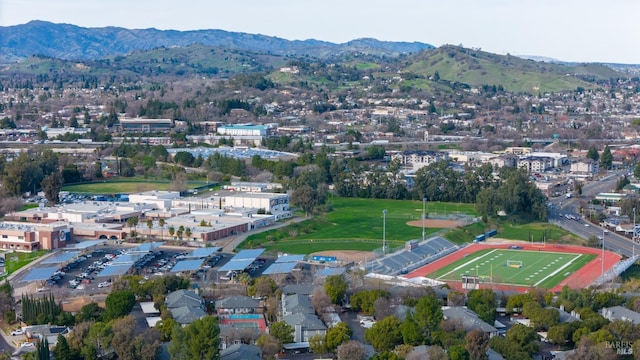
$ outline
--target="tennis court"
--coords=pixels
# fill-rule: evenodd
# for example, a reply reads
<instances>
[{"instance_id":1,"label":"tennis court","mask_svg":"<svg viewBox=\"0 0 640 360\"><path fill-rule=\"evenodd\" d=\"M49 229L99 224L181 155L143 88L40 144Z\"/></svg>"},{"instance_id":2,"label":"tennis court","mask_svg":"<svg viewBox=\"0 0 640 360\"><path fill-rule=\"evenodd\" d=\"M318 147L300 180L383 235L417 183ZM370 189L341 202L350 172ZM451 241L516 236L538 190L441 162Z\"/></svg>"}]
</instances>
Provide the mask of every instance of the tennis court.
<instances>
[{"instance_id":1,"label":"tennis court","mask_svg":"<svg viewBox=\"0 0 640 360\"><path fill-rule=\"evenodd\" d=\"M487 283L518 286L529 286L543 288L551 288L556 285L595 258L594 254L587 254L552 252L523 250L497 249L490 248L481 250L471 254L425 276L434 279L444 281L461 281L465 276L478 277L481 283Z\"/></svg>"}]
</instances>

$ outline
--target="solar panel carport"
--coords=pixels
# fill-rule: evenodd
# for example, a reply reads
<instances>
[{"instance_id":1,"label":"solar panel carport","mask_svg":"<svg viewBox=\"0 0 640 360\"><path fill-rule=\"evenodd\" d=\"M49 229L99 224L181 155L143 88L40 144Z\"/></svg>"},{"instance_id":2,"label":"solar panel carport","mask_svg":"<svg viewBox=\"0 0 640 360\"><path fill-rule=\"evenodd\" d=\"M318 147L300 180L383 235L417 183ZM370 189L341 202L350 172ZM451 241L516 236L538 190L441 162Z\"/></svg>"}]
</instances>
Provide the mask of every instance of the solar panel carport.
<instances>
[{"instance_id":1,"label":"solar panel carport","mask_svg":"<svg viewBox=\"0 0 640 360\"><path fill-rule=\"evenodd\" d=\"M22 282L41 281L50 279L58 269L56 265L55 267L50 267L36 268L31 270L22 280Z\"/></svg>"},{"instance_id":2,"label":"solar panel carport","mask_svg":"<svg viewBox=\"0 0 640 360\"><path fill-rule=\"evenodd\" d=\"M110 265L107 266L95 276L99 277L103 277L118 276L125 275L131 268L133 264L131 262L130 264Z\"/></svg>"},{"instance_id":3,"label":"solar panel carport","mask_svg":"<svg viewBox=\"0 0 640 360\"><path fill-rule=\"evenodd\" d=\"M279 263L296 262L304 261L305 255L285 255L281 256L275 260L275 263Z\"/></svg>"},{"instance_id":4,"label":"solar panel carport","mask_svg":"<svg viewBox=\"0 0 640 360\"><path fill-rule=\"evenodd\" d=\"M289 273L296 267L297 263L298 262L287 262L277 263L278 262L274 263L266 269L263 273L263 275L281 274L285 273Z\"/></svg>"},{"instance_id":5,"label":"solar panel carport","mask_svg":"<svg viewBox=\"0 0 640 360\"><path fill-rule=\"evenodd\" d=\"M128 250L127 249L127 253L131 254L136 253L146 253L150 252L163 245L165 243L163 242L153 242L149 243L144 243Z\"/></svg>"},{"instance_id":6,"label":"solar panel carport","mask_svg":"<svg viewBox=\"0 0 640 360\"><path fill-rule=\"evenodd\" d=\"M244 270L256 260L266 249L251 249L249 250L242 250L237 254L227 263L217 271L240 271Z\"/></svg>"},{"instance_id":7,"label":"solar panel carport","mask_svg":"<svg viewBox=\"0 0 640 360\"><path fill-rule=\"evenodd\" d=\"M88 241L83 241L79 243L66 246L70 249L85 250L93 246L99 245L105 243L106 240L86 240Z\"/></svg>"},{"instance_id":8,"label":"solar panel carport","mask_svg":"<svg viewBox=\"0 0 640 360\"><path fill-rule=\"evenodd\" d=\"M80 252L78 251L67 251L63 252L60 252L42 261L41 264L52 264L65 263L72 259L80 254Z\"/></svg>"},{"instance_id":9,"label":"solar panel carport","mask_svg":"<svg viewBox=\"0 0 640 360\"><path fill-rule=\"evenodd\" d=\"M185 259L193 259L206 258L210 256L222 248L220 247L208 247L206 248L199 248L194 250L190 253L186 255L185 254Z\"/></svg>"},{"instance_id":10,"label":"solar panel carport","mask_svg":"<svg viewBox=\"0 0 640 360\"><path fill-rule=\"evenodd\" d=\"M194 260L183 260L176 263L170 271L171 272L173 273L178 272L185 272L194 271L198 270L205 260L201 259L196 259Z\"/></svg>"}]
</instances>

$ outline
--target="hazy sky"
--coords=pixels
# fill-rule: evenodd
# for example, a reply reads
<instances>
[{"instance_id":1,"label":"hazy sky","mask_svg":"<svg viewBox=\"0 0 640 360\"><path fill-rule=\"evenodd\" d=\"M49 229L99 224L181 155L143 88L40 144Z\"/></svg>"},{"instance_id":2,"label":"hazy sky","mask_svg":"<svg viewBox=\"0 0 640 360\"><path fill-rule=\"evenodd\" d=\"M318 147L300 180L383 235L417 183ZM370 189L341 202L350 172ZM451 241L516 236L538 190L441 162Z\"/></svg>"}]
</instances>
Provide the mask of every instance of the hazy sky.
<instances>
[{"instance_id":1,"label":"hazy sky","mask_svg":"<svg viewBox=\"0 0 640 360\"><path fill-rule=\"evenodd\" d=\"M0 26L22 24L34 19L92 27L117 26L129 28L150 28L183 30L218 29L275 36L292 40L317 39L339 43L358 38L369 37L390 41L418 41L435 45L452 44L503 54L544 56L567 61L632 63L640 65L640 0L353 0L186 0L182 1L168 0L0 0Z\"/></svg>"}]
</instances>

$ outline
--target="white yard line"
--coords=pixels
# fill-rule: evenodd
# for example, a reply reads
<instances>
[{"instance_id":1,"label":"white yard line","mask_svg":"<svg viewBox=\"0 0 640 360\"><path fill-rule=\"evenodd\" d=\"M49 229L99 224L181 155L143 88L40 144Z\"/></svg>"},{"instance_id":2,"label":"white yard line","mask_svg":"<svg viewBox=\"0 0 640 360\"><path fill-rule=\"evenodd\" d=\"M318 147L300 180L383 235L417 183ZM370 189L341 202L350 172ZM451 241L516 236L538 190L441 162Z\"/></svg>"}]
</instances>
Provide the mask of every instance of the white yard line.
<instances>
[{"instance_id":1,"label":"white yard line","mask_svg":"<svg viewBox=\"0 0 640 360\"><path fill-rule=\"evenodd\" d=\"M489 252L479 257L472 259L469 261L460 265L449 272L437 278L436 280L439 280L456 271L486 256L487 256L496 251L500 249L494 249Z\"/></svg>"},{"instance_id":2,"label":"white yard line","mask_svg":"<svg viewBox=\"0 0 640 360\"><path fill-rule=\"evenodd\" d=\"M538 282L533 285L533 287L536 287L547 279L555 275L573 263L573 262L578 259L583 255L581 254L580 254L568 262L564 265L557 269L556 270L545 277Z\"/></svg>"}]
</instances>

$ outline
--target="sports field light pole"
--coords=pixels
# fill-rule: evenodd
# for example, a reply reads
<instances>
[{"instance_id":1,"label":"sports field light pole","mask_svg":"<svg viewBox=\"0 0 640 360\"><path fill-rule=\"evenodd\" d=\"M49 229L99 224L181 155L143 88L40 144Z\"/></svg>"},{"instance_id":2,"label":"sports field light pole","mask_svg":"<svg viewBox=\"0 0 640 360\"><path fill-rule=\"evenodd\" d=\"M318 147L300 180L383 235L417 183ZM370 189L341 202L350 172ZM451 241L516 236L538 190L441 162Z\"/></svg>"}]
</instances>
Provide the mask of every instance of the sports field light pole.
<instances>
[{"instance_id":1,"label":"sports field light pole","mask_svg":"<svg viewBox=\"0 0 640 360\"><path fill-rule=\"evenodd\" d=\"M425 224L426 214L425 210L426 198L423 198L423 203L422 222L422 240L424 243L425 239Z\"/></svg>"},{"instance_id":2,"label":"sports field light pole","mask_svg":"<svg viewBox=\"0 0 640 360\"><path fill-rule=\"evenodd\" d=\"M604 272L604 254L605 256L604 250L605 232L604 228L603 230L602 241L602 247L601 266L602 285L604 288L605 283Z\"/></svg>"},{"instance_id":3,"label":"sports field light pole","mask_svg":"<svg viewBox=\"0 0 640 360\"><path fill-rule=\"evenodd\" d=\"M386 253L386 217L387 209L384 209L383 212L383 248L382 250L384 256Z\"/></svg>"}]
</instances>

